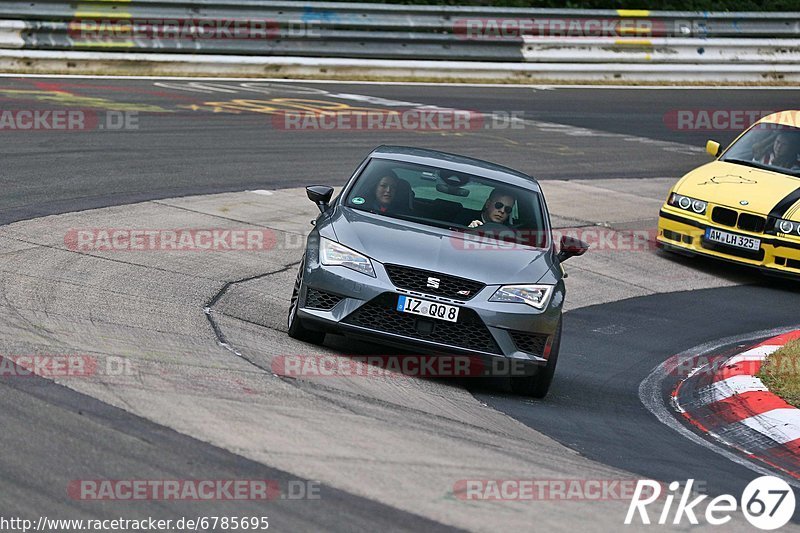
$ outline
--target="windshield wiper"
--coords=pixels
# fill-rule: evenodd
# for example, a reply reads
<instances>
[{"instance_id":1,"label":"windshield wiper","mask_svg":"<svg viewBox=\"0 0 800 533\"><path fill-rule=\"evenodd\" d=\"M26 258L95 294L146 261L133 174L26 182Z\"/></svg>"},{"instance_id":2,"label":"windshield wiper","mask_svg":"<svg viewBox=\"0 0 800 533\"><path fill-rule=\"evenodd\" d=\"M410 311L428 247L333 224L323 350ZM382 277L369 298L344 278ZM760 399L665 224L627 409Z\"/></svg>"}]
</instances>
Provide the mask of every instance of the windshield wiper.
<instances>
[{"instance_id":1,"label":"windshield wiper","mask_svg":"<svg viewBox=\"0 0 800 533\"><path fill-rule=\"evenodd\" d=\"M724 159L721 161L739 164L765 170L786 174L797 177L800 177L800 172L789 169L769 165L755 162L750 160L747 160L732 158L728 159Z\"/></svg>"},{"instance_id":2,"label":"windshield wiper","mask_svg":"<svg viewBox=\"0 0 800 533\"><path fill-rule=\"evenodd\" d=\"M771 170L771 168L767 165L762 164L755 162L751 160L747 160L734 158L726 158L721 161L732 163L740 164L756 168L763 169Z\"/></svg>"},{"instance_id":3,"label":"windshield wiper","mask_svg":"<svg viewBox=\"0 0 800 533\"><path fill-rule=\"evenodd\" d=\"M422 224L440 228L447 228L450 226L444 222L416 216L408 214L392 213L390 217L408 221L415 222Z\"/></svg>"}]
</instances>

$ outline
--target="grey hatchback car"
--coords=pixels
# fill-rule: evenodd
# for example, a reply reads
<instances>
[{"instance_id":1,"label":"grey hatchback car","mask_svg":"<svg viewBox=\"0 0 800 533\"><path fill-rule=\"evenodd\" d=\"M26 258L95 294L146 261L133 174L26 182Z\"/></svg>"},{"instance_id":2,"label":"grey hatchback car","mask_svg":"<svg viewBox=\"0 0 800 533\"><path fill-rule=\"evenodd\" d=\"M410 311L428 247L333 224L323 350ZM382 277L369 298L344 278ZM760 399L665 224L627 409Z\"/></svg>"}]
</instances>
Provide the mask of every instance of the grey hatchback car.
<instances>
[{"instance_id":1,"label":"grey hatchback car","mask_svg":"<svg viewBox=\"0 0 800 533\"><path fill-rule=\"evenodd\" d=\"M361 163L335 200L331 186L307 186L307 195L321 210L308 239L292 293L287 330L292 338L320 344L328 331L428 354L461 354L489 362L491 368L521 368L510 377L514 392L544 398L552 382L559 351L565 290L561 261L587 251L586 243L564 236L557 250L552 238L549 215L539 184L530 176L492 163L438 151L381 145Z\"/></svg>"}]
</instances>

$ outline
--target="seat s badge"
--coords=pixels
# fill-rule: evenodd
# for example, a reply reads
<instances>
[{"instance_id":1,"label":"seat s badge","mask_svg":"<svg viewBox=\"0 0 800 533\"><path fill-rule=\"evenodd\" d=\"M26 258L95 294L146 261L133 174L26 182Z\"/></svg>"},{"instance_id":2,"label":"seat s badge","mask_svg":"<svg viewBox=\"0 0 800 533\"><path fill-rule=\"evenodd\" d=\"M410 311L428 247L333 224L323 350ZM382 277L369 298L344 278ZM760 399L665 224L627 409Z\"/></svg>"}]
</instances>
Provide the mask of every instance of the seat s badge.
<instances>
[{"instance_id":1,"label":"seat s badge","mask_svg":"<svg viewBox=\"0 0 800 533\"><path fill-rule=\"evenodd\" d=\"M432 277L428 277L427 280L427 287L430 288L438 289L440 284L440 279Z\"/></svg>"}]
</instances>

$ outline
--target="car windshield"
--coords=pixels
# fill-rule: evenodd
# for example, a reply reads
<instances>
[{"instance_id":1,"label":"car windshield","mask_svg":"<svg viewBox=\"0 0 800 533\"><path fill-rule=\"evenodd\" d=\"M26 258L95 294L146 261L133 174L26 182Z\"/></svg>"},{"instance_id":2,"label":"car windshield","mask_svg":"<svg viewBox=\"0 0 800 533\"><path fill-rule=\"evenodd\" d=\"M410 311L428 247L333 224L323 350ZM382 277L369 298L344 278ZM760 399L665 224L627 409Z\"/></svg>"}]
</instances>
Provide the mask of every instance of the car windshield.
<instances>
[{"instance_id":1,"label":"car windshield","mask_svg":"<svg viewBox=\"0 0 800 533\"><path fill-rule=\"evenodd\" d=\"M724 154L721 160L780 172L793 175L800 176L800 129L791 126L769 123L763 123L755 125L737 140Z\"/></svg>"},{"instance_id":2,"label":"car windshield","mask_svg":"<svg viewBox=\"0 0 800 533\"><path fill-rule=\"evenodd\" d=\"M513 186L486 178L445 169L397 161L373 158L368 164L351 189L344 203L347 207L461 232L472 236L512 242L534 247L545 247L549 244L541 195L535 191Z\"/></svg>"}]
</instances>

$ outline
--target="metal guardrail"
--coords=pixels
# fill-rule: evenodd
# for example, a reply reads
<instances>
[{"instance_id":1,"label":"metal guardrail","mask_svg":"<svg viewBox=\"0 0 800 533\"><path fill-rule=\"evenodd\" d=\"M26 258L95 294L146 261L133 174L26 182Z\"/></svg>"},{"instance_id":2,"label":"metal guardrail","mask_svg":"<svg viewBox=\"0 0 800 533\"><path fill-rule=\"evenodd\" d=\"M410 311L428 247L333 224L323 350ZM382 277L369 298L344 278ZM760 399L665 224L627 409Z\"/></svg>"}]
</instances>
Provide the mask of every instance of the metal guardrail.
<instances>
[{"instance_id":1,"label":"metal guardrail","mask_svg":"<svg viewBox=\"0 0 800 533\"><path fill-rule=\"evenodd\" d=\"M57 1L43 2L20 2L11 0L0 3L0 18L59 21L75 20L76 15L85 18L91 15L143 18L266 18L280 21L297 20L317 20L325 23L329 28L354 28L446 32L452 29L453 21L464 18L557 19L603 19L636 18L651 20L666 28L667 33L659 36L732 37L760 37L769 38L800 35L800 16L795 12L773 13L751 12L652 12L644 10L591 10L569 9L503 8L475 6L413 6L386 4L255 0L201 0L190 2L179 0L90 1L77 4Z\"/></svg>"},{"instance_id":2,"label":"metal guardrail","mask_svg":"<svg viewBox=\"0 0 800 533\"><path fill-rule=\"evenodd\" d=\"M0 9L0 47L39 50L215 54L245 56L277 56L416 60L563 63L763 64L797 64L800 59L800 13L719 13L546 9L400 5L250 0L141 0L71 3L51 1L3 1ZM210 36L202 33L202 25L210 21L238 21L252 35ZM170 23L185 29L179 36L169 32ZM266 35L256 35L252 29L266 23Z\"/></svg>"}]
</instances>

